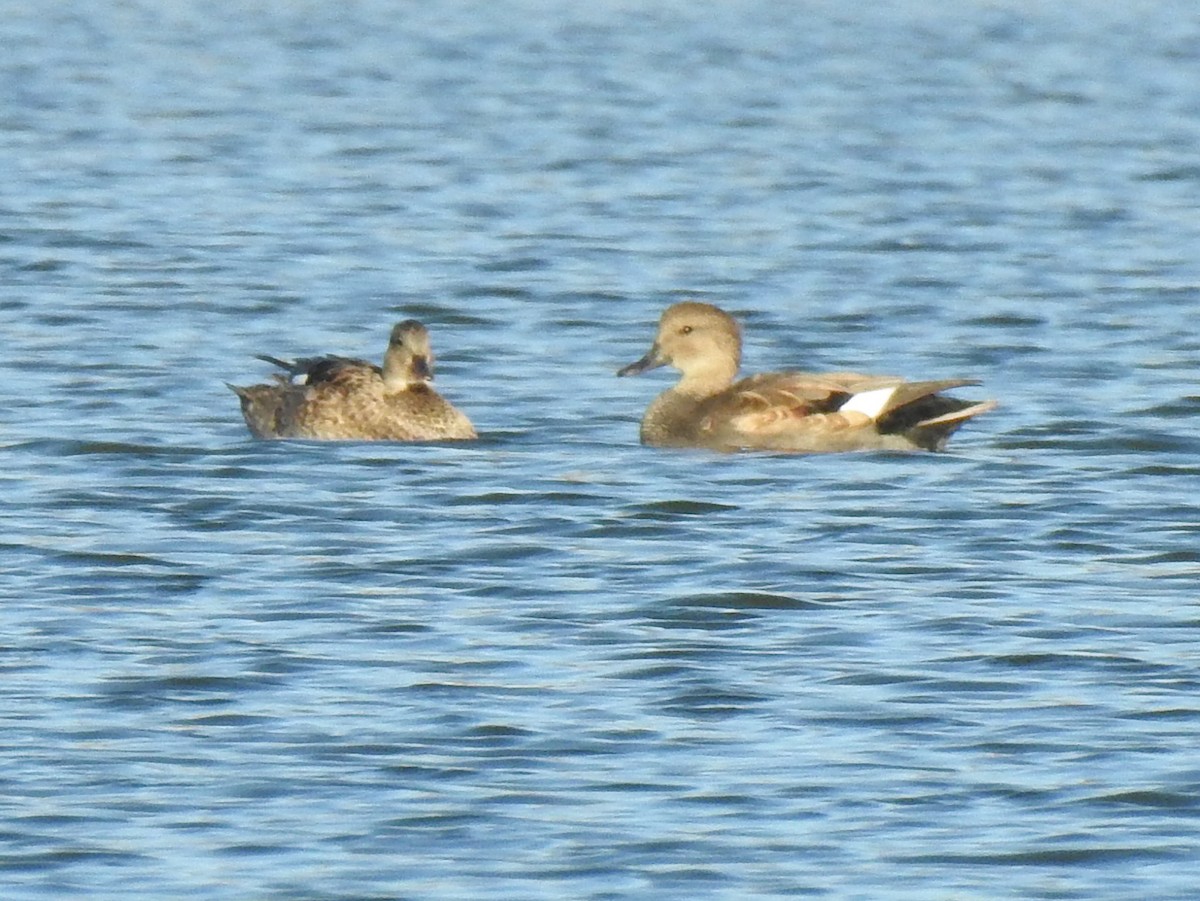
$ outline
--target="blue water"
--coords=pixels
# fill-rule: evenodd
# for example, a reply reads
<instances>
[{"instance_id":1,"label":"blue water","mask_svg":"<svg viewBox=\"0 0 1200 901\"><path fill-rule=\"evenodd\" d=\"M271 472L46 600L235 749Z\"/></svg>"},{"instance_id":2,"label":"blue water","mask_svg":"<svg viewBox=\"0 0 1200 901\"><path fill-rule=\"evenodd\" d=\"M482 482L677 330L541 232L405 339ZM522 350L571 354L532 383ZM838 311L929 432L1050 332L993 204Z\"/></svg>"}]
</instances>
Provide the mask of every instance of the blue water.
<instances>
[{"instance_id":1,"label":"blue water","mask_svg":"<svg viewBox=\"0 0 1200 901\"><path fill-rule=\"evenodd\" d=\"M1192 2L731 3L199 2L0 3L0 384L0 786L0 885L4 899L748 899L1192 899L1200 882L1200 462L1200 214L1200 9ZM848 367L928 378L977 377L1002 407L966 426L945 455L724 456L638 447L637 419L671 375L612 376L646 350L660 309L687 295L723 305L744 321L747 369ZM432 329L440 390L473 418L483 440L460 446L252 442L224 382L250 383L267 375L254 353L381 355L391 323L412 315Z\"/></svg>"}]
</instances>

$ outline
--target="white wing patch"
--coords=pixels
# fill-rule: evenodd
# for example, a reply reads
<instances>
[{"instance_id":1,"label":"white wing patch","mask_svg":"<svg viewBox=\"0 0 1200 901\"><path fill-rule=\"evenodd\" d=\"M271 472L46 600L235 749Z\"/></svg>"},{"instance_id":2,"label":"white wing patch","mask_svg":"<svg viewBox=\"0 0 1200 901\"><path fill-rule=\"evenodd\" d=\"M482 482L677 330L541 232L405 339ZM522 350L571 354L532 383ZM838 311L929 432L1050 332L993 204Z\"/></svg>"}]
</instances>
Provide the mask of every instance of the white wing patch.
<instances>
[{"instance_id":1,"label":"white wing patch","mask_svg":"<svg viewBox=\"0 0 1200 901\"><path fill-rule=\"evenodd\" d=\"M875 420L885 409L898 387L897 385L860 392L852 396L837 410L841 413L852 412L859 412Z\"/></svg>"}]
</instances>

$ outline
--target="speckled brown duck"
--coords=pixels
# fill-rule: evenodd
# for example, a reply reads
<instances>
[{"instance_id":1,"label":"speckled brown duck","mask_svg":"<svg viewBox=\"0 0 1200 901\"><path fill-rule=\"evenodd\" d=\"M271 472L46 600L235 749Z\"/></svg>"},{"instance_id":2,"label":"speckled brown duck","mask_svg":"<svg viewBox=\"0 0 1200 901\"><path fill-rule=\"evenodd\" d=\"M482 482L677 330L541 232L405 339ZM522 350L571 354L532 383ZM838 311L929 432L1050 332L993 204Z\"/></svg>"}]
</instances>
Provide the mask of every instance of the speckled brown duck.
<instances>
[{"instance_id":1,"label":"speckled brown duck","mask_svg":"<svg viewBox=\"0 0 1200 901\"><path fill-rule=\"evenodd\" d=\"M645 411L640 430L642 444L665 447L698 447L722 451L757 450L810 453L868 450L941 450L953 432L971 418L994 408L996 401L969 401L941 394L945 390L979 384L978 380L958 379L910 382L898 377L865 375L847 372L823 373L784 372L755 375L735 382L741 359L741 334L732 316L712 305L691 301L674 304L662 314L654 344L642 359L618 371L619 376L632 375L669 364L683 373L678 383L658 396Z\"/></svg>"},{"instance_id":2,"label":"speckled brown duck","mask_svg":"<svg viewBox=\"0 0 1200 901\"><path fill-rule=\"evenodd\" d=\"M437 441L475 439L477 435L469 419L432 389L433 360L427 328L415 320L406 320L393 327L381 367L366 361L330 355L286 361L267 356L258 357L283 369L286 374L275 374L273 383L246 387L228 386L238 395L246 424L255 437L339 440Z\"/></svg>"}]
</instances>

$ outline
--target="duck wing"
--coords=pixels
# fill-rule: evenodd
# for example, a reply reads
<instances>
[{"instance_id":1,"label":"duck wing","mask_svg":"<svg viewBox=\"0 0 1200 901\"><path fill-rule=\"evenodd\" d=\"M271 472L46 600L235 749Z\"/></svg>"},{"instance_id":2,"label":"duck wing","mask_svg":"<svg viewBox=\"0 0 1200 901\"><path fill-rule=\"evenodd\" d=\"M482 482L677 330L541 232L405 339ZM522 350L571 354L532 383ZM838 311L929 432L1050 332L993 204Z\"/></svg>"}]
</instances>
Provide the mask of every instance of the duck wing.
<instances>
[{"instance_id":1,"label":"duck wing","mask_svg":"<svg viewBox=\"0 0 1200 901\"><path fill-rule=\"evenodd\" d=\"M333 355L299 358L293 361L284 360L267 355L256 355L256 358L272 364L284 370L287 374L286 379L294 384L314 386L324 383L336 383L352 375L356 380L364 374L374 374L382 378L382 368L364 360Z\"/></svg>"},{"instance_id":2,"label":"duck wing","mask_svg":"<svg viewBox=\"0 0 1200 901\"><path fill-rule=\"evenodd\" d=\"M977 380L955 379L908 382L898 377L843 373L771 373L745 379L713 398L704 411L700 429L720 446L817 452L890 447L940 449L949 434L969 418L996 406L991 402L979 403L941 396L940 392L958 387L978 384Z\"/></svg>"}]
</instances>

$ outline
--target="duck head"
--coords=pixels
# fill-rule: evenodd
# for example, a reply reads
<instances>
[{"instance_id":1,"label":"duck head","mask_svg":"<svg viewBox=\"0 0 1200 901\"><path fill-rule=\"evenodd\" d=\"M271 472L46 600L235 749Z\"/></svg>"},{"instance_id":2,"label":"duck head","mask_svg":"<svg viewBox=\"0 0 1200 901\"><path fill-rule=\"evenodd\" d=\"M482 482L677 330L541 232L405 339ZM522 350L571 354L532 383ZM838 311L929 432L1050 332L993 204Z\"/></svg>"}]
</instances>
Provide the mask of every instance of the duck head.
<instances>
[{"instance_id":1,"label":"duck head","mask_svg":"<svg viewBox=\"0 0 1200 901\"><path fill-rule=\"evenodd\" d=\"M399 323L392 329L387 350L384 357L383 375L385 384L390 390L400 390L428 383L433 380L433 359L428 330L417 320L406 320Z\"/></svg>"},{"instance_id":2,"label":"duck head","mask_svg":"<svg viewBox=\"0 0 1200 901\"><path fill-rule=\"evenodd\" d=\"M741 341L740 330L734 318L713 305L691 301L671 305L661 316L657 333L651 348L642 358L618 371L617 376L635 375L666 365L672 366L684 374L680 384L703 383L709 388L731 384L740 366Z\"/></svg>"}]
</instances>

